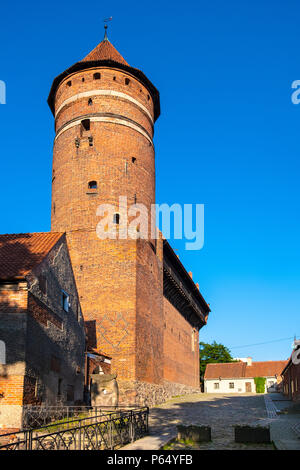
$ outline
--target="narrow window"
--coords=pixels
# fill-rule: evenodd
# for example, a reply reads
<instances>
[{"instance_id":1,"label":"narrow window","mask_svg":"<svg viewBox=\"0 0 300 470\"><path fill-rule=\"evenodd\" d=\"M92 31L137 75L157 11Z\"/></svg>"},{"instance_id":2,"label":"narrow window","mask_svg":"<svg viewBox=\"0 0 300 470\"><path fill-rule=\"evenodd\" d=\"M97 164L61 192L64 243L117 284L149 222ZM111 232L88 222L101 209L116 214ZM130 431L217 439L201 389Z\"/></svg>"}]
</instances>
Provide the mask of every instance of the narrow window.
<instances>
[{"instance_id":1,"label":"narrow window","mask_svg":"<svg viewBox=\"0 0 300 470\"><path fill-rule=\"evenodd\" d=\"M93 103L92 99L90 98L89 97L88 104L90 107Z\"/></svg>"},{"instance_id":2,"label":"narrow window","mask_svg":"<svg viewBox=\"0 0 300 470\"><path fill-rule=\"evenodd\" d=\"M119 224L120 220L120 214L116 213L115 215L114 213L113 221L115 224Z\"/></svg>"},{"instance_id":3,"label":"narrow window","mask_svg":"<svg viewBox=\"0 0 300 470\"><path fill-rule=\"evenodd\" d=\"M129 78L125 78L125 85L129 85L130 81L130 79Z\"/></svg>"},{"instance_id":4,"label":"narrow window","mask_svg":"<svg viewBox=\"0 0 300 470\"><path fill-rule=\"evenodd\" d=\"M113 80L116 81L116 76L115 77L114 75Z\"/></svg>"},{"instance_id":5,"label":"narrow window","mask_svg":"<svg viewBox=\"0 0 300 470\"><path fill-rule=\"evenodd\" d=\"M134 157L132 157L132 163L134 164L136 162L136 158Z\"/></svg>"},{"instance_id":6,"label":"narrow window","mask_svg":"<svg viewBox=\"0 0 300 470\"><path fill-rule=\"evenodd\" d=\"M96 80L99 80L101 78L101 74L99 73L94 73L93 77L95 81Z\"/></svg>"},{"instance_id":7,"label":"narrow window","mask_svg":"<svg viewBox=\"0 0 300 470\"><path fill-rule=\"evenodd\" d=\"M67 402L73 402L74 400L74 386L72 385L67 385Z\"/></svg>"},{"instance_id":8,"label":"narrow window","mask_svg":"<svg viewBox=\"0 0 300 470\"><path fill-rule=\"evenodd\" d=\"M91 189L97 189L97 182L95 181L90 181L88 184L88 188Z\"/></svg>"},{"instance_id":9,"label":"narrow window","mask_svg":"<svg viewBox=\"0 0 300 470\"><path fill-rule=\"evenodd\" d=\"M72 86L72 81L71 80L67 82L67 86L70 87Z\"/></svg>"},{"instance_id":10,"label":"narrow window","mask_svg":"<svg viewBox=\"0 0 300 470\"><path fill-rule=\"evenodd\" d=\"M234 383L232 382L229 383L229 388L232 389L234 389Z\"/></svg>"},{"instance_id":11,"label":"narrow window","mask_svg":"<svg viewBox=\"0 0 300 470\"><path fill-rule=\"evenodd\" d=\"M62 391L62 380L60 377L58 380L58 389L57 396L60 397L61 397Z\"/></svg>"},{"instance_id":12,"label":"narrow window","mask_svg":"<svg viewBox=\"0 0 300 470\"><path fill-rule=\"evenodd\" d=\"M81 121L82 129L85 131L89 131L90 129L90 119L86 119Z\"/></svg>"},{"instance_id":13,"label":"narrow window","mask_svg":"<svg viewBox=\"0 0 300 470\"><path fill-rule=\"evenodd\" d=\"M41 275L39 281L40 289L42 293L42 294L46 295L47 293L47 278L43 275Z\"/></svg>"},{"instance_id":14,"label":"narrow window","mask_svg":"<svg viewBox=\"0 0 300 470\"><path fill-rule=\"evenodd\" d=\"M148 93L147 98L149 102L150 98L149 94Z\"/></svg>"},{"instance_id":15,"label":"narrow window","mask_svg":"<svg viewBox=\"0 0 300 470\"><path fill-rule=\"evenodd\" d=\"M0 364L6 364L6 349L5 342L1 340L0 341Z\"/></svg>"},{"instance_id":16,"label":"narrow window","mask_svg":"<svg viewBox=\"0 0 300 470\"><path fill-rule=\"evenodd\" d=\"M91 147L93 146L93 137L91 136L89 137L88 138L90 148Z\"/></svg>"},{"instance_id":17,"label":"narrow window","mask_svg":"<svg viewBox=\"0 0 300 470\"><path fill-rule=\"evenodd\" d=\"M70 298L68 294L64 291L62 291L62 306L63 310L67 312L69 311L70 303Z\"/></svg>"},{"instance_id":18,"label":"narrow window","mask_svg":"<svg viewBox=\"0 0 300 470\"><path fill-rule=\"evenodd\" d=\"M84 76L82 79L82 82L86 81L85 80Z\"/></svg>"}]
</instances>

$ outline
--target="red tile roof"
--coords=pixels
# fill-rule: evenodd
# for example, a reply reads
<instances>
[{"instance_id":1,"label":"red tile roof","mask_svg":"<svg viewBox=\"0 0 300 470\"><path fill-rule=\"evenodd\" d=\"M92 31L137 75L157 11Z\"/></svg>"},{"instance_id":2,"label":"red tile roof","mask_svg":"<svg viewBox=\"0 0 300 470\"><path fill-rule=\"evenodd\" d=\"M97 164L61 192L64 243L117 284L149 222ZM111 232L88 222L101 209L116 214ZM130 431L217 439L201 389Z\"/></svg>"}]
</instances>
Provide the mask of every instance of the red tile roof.
<instances>
[{"instance_id":1,"label":"red tile roof","mask_svg":"<svg viewBox=\"0 0 300 470\"><path fill-rule=\"evenodd\" d=\"M249 366L244 362L241 361L233 363L227 363L209 364L207 365L204 378L206 379L229 378L252 378L261 376L262 377L273 377L276 375L280 375L287 363L287 361L275 361L253 362L251 366Z\"/></svg>"},{"instance_id":2,"label":"red tile roof","mask_svg":"<svg viewBox=\"0 0 300 470\"><path fill-rule=\"evenodd\" d=\"M284 360L280 361L271 361L257 362L253 362L251 366L247 366L246 368L245 377L273 377L276 375L281 375L281 373L288 361Z\"/></svg>"},{"instance_id":3,"label":"red tile roof","mask_svg":"<svg viewBox=\"0 0 300 470\"><path fill-rule=\"evenodd\" d=\"M108 40L104 40L94 48L82 61L83 62L88 61L111 60L125 65L129 65L121 55L115 48Z\"/></svg>"},{"instance_id":4,"label":"red tile roof","mask_svg":"<svg viewBox=\"0 0 300 470\"><path fill-rule=\"evenodd\" d=\"M246 367L246 363L242 362L236 362L232 363L212 363L207 365L204 378L207 379L216 379L220 377L225 378L236 378L244 376L244 370Z\"/></svg>"},{"instance_id":5,"label":"red tile roof","mask_svg":"<svg viewBox=\"0 0 300 470\"><path fill-rule=\"evenodd\" d=\"M10 234L0 235L0 279L5 280L19 278L24 276L43 260L44 258L61 237L62 233L49 232L47 233L38 233Z\"/></svg>"}]
</instances>

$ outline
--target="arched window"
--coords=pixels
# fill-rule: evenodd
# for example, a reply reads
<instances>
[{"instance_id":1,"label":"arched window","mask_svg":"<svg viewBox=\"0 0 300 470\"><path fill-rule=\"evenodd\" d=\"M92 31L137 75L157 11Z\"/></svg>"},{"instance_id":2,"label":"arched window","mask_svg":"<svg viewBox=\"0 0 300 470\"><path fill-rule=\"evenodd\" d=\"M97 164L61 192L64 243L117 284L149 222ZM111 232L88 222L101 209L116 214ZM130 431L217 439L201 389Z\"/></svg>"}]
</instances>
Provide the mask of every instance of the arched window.
<instances>
[{"instance_id":1,"label":"arched window","mask_svg":"<svg viewBox=\"0 0 300 470\"><path fill-rule=\"evenodd\" d=\"M113 222L118 225L120 222L120 214L116 213L115 215L114 213Z\"/></svg>"},{"instance_id":2,"label":"arched window","mask_svg":"<svg viewBox=\"0 0 300 470\"><path fill-rule=\"evenodd\" d=\"M96 80L97 80L101 78L101 74L99 73L94 73L93 77L95 81Z\"/></svg>"},{"instance_id":3,"label":"arched window","mask_svg":"<svg viewBox=\"0 0 300 470\"><path fill-rule=\"evenodd\" d=\"M95 181L90 181L88 184L88 188L91 189L97 189L97 182Z\"/></svg>"},{"instance_id":4,"label":"arched window","mask_svg":"<svg viewBox=\"0 0 300 470\"><path fill-rule=\"evenodd\" d=\"M82 130L87 131L91 130L90 129L90 119L85 119L81 121L82 129Z\"/></svg>"},{"instance_id":5,"label":"arched window","mask_svg":"<svg viewBox=\"0 0 300 470\"><path fill-rule=\"evenodd\" d=\"M89 97L88 104L90 107L93 103L92 99L90 98Z\"/></svg>"},{"instance_id":6,"label":"arched window","mask_svg":"<svg viewBox=\"0 0 300 470\"><path fill-rule=\"evenodd\" d=\"M1 340L0 341L0 364L6 364L6 349L5 342Z\"/></svg>"}]
</instances>

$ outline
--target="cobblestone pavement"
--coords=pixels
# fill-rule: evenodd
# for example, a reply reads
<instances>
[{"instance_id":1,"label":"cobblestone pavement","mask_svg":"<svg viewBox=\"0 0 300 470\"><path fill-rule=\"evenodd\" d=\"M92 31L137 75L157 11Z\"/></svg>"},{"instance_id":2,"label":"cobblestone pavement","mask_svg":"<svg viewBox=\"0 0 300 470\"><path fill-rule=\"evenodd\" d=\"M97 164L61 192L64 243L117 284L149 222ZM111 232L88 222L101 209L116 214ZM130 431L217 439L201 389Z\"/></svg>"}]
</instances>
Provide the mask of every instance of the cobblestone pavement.
<instances>
[{"instance_id":1,"label":"cobblestone pavement","mask_svg":"<svg viewBox=\"0 0 300 470\"><path fill-rule=\"evenodd\" d=\"M269 402L271 402L280 414L277 414L275 418L270 420L271 438L275 444L276 448L279 450L300 450L300 413L293 413L293 402L282 395L278 393L272 393L267 396L267 401L266 406L268 411ZM286 413L287 409L290 412Z\"/></svg>"},{"instance_id":2,"label":"cobblestone pavement","mask_svg":"<svg viewBox=\"0 0 300 470\"><path fill-rule=\"evenodd\" d=\"M237 424L268 424L269 420L266 411L264 396L249 394L240 394L236 395L232 394L225 395L219 394L196 394L175 398L150 410L150 435L176 434L176 424L198 424L211 426L212 430L212 442L190 447L192 449L249 449L273 449L273 445L246 445L234 443L234 433L233 426ZM173 444L171 448L175 449L177 444ZM182 445L178 444L178 448L182 448Z\"/></svg>"}]
</instances>

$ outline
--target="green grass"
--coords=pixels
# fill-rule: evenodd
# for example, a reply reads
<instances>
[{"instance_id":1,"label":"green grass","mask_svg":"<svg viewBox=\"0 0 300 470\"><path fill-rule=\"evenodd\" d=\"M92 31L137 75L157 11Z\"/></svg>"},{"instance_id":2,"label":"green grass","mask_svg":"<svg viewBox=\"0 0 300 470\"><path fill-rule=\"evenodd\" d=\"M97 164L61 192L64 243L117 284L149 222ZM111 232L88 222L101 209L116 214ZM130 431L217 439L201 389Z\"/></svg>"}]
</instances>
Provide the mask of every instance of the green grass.
<instances>
[{"instance_id":1,"label":"green grass","mask_svg":"<svg viewBox=\"0 0 300 470\"><path fill-rule=\"evenodd\" d=\"M52 433L60 431L65 430L79 426L79 420L86 418L94 418L85 413L81 413L75 417L67 417L53 422L48 425L48 427L43 427L32 430L38 433ZM93 419L89 419L81 423L83 425L94 424ZM114 421L115 424L120 424L121 420L116 418ZM114 412L107 412L105 416L109 419L109 416ZM122 422L126 423L130 420L128 418L124 418ZM102 428L104 426L104 422L103 424Z\"/></svg>"}]
</instances>

